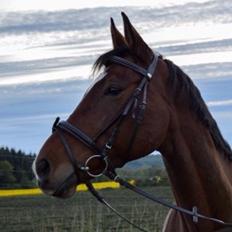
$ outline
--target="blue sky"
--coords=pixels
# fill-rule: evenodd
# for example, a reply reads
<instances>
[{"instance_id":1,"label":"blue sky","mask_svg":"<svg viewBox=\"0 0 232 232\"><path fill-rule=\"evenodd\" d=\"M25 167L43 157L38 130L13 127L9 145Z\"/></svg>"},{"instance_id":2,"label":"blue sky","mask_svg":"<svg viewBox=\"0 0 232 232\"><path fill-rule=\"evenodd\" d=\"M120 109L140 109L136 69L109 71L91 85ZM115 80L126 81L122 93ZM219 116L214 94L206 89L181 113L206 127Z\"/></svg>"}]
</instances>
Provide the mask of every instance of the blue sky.
<instances>
[{"instance_id":1,"label":"blue sky","mask_svg":"<svg viewBox=\"0 0 232 232\"><path fill-rule=\"evenodd\" d=\"M143 37L153 49L158 51L181 67L186 71L200 89L203 96L220 127L225 138L232 144L232 29L232 4L231 0L225 0L222 5L220 0L206 1L193 1L189 0L175 1L116 1L101 1L101 5L96 1L74 1L68 0L50 4L46 1L8 0L10 1L1 1L0 10L0 69L0 119L0 144L31 152L37 152L45 139L51 132L51 125L56 116L60 115L65 119L77 105L86 89L91 84L91 65L98 56L111 48L109 29L109 19L112 15L122 31L122 22L120 16L120 10L126 11L132 21ZM79 10L86 7L91 7L91 9ZM140 5L150 5L148 8ZM109 6L103 9L102 6ZM133 7L124 5L133 5Z\"/></svg>"}]
</instances>

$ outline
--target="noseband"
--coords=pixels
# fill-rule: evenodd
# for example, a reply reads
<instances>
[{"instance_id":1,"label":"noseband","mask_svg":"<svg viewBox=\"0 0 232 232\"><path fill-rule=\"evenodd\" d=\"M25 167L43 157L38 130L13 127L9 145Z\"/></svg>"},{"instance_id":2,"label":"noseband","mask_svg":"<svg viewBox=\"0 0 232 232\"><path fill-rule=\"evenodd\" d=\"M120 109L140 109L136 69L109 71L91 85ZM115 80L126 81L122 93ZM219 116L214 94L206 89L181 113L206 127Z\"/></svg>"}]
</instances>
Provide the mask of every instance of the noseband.
<instances>
[{"instance_id":1,"label":"noseband","mask_svg":"<svg viewBox=\"0 0 232 232\"><path fill-rule=\"evenodd\" d=\"M52 129L53 132L57 132L64 147L67 155L72 165L74 170L56 190L53 195L58 196L65 191L66 188L76 183L79 178L79 173L82 172L93 178L104 175L117 182L121 185L152 201L192 217L193 222L197 223L199 218L229 227L232 227L232 223L227 223L221 220L203 215L197 212L197 207L193 206L192 211L166 202L149 194L125 181L116 175L115 171L110 169L108 153L112 148L119 130L119 128L124 118L132 111L132 117L135 121L134 131L133 132L128 147L127 152L129 152L135 139L138 127L143 120L144 115L147 103L147 88L156 70L158 62L159 56L160 55L154 54L151 64L145 69L123 58L114 55L110 60L111 63L123 66L137 73L141 79L137 87L129 98L125 105L116 117L105 127L98 132L94 138L91 138L80 129L76 127L67 121L59 121L58 117L54 123ZM90 156L83 164L77 161L65 137L65 133L70 135L82 143L94 153ZM85 182L90 192L96 197L96 199L102 203L124 220L141 231L147 232L147 231L133 223L123 216L115 209L97 192L89 181ZM101 150L96 143L99 137L111 127L113 127L111 135ZM94 160L100 160L103 164L103 168L97 173L91 170L89 163Z\"/></svg>"}]
</instances>

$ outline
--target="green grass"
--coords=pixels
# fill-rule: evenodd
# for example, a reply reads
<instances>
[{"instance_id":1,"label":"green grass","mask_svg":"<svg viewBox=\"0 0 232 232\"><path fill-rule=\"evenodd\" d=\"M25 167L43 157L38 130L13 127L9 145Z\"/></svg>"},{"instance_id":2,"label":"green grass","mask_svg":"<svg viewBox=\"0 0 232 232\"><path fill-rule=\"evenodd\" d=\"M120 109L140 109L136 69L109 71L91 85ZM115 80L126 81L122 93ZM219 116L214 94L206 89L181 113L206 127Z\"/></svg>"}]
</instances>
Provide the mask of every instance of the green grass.
<instances>
[{"instance_id":1,"label":"green grass","mask_svg":"<svg viewBox=\"0 0 232 232\"><path fill-rule=\"evenodd\" d=\"M138 231L123 221L99 203L87 192L77 192L73 198L65 200L58 199L42 195L43 196L35 196L31 197L27 196L22 197L0 198L0 231L3 232L34 232L46 232L50 231L57 232L73 231L78 232L134 232ZM120 189L116 190L104 190L100 191L111 204L125 216L138 225L147 230L155 232L161 231L162 224L164 220L168 210L165 208L142 198L135 194L124 189ZM145 190L157 196L167 199L171 202L172 198L170 189L167 187L151 187L149 188L145 188Z\"/></svg>"}]
</instances>

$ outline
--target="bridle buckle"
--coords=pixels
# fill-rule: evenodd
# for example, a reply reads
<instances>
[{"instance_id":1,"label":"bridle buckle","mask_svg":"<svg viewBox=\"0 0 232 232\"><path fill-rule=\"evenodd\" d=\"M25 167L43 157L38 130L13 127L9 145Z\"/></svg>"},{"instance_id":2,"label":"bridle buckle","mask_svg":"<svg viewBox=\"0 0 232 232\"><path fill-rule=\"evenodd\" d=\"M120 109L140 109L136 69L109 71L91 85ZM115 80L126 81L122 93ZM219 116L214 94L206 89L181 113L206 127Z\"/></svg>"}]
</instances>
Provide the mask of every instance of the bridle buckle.
<instances>
[{"instance_id":1,"label":"bridle buckle","mask_svg":"<svg viewBox=\"0 0 232 232\"><path fill-rule=\"evenodd\" d=\"M147 76L150 80L152 78L152 74L148 72L147 75Z\"/></svg>"},{"instance_id":2,"label":"bridle buckle","mask_svg":"<svg viewBox=\"0 0 232 232\"><path fill-rule=\"evenodd\" d=\"M109 150L113 149L112 148L112 144L108 144L108 143L104 146Z\"/></svg>"},{"instance_id":3,"label":"bridle buckle","mask_svg":"<svg viewBox=\"0 0 232 232\"><path fill-rule=\"evenodd\" d=\"M194 223L198 223L198 210L196 206L195 205L192 209L193 217L193 221Z\"/></svg>"}]
</instances>

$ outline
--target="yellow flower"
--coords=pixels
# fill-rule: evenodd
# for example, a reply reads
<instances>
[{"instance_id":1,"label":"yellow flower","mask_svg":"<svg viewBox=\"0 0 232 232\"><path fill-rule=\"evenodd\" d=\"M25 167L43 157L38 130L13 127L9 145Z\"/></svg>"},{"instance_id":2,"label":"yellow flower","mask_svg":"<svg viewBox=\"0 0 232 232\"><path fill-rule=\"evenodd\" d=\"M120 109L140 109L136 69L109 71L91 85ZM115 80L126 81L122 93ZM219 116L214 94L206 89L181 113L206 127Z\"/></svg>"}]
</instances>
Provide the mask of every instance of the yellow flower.
<instances>
[{"instance_id":1,"label":"yellow flower","mask_svg":"<svg viewBox=\"0 0 232 232\"><path fill-rule=\"evenodd\" d=\"M42 191L38 188L35 188L31 189L16 189L4 190L0 190L0 197L5 197L20 196L31 195L35 195L42 194ZM94 188L97 190L109 188L114 189L116 189L120 187L120 184L116 182L112 181L107 181L103 182L99 182L93 183ZM88 190L85 184L82 184L77 186L77 191L86 191ZM131 184L135 184L135 181L133 180L130 181Z\"/></svg>"}]
</instances>

